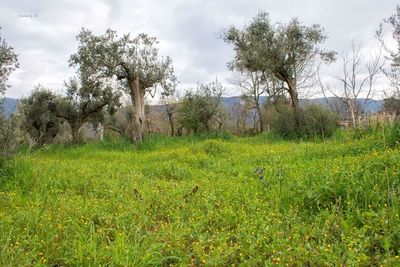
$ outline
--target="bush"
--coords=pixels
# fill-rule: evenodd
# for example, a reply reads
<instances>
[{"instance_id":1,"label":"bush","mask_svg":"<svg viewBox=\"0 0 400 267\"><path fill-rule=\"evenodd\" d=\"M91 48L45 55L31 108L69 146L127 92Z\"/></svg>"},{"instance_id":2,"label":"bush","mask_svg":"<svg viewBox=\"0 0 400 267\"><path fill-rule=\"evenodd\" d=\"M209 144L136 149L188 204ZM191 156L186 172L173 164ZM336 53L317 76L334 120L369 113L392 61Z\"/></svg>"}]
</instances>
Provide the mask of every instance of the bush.
<instances>
[{"instance_id":1,"label":"bush","mask_svg":"<svg viewBox=\"0 0 400 267\"><path fill-rule=\"evenodd\" d=\"M337 127L336 120L336 116L332 113L325 109L319 106L314 105L310 105L305 107L302 111L301 116L301 127L296 127L294 112L290 106L281 106L278 110L279 112L275 114L274 118L272 118L272 128L281 136L285 138L312 138L319 137L324 138L332 136L335 131Z\"/></svg>"},{"instance_id":2,"label":"bush","mask_svg":"<svg viewBox=\"0 0 400 267\"><path fill-rule=\"evenodd\" d=\"M308 136L315 137L321 137L323 138L332 136L335 131L337 127L336 121L337 119L335 115L331 112L325 109L320 106L314 105L309 106L305 107L303 117L304 115L304 131Z\"/></svg>"},{"instance_id":3,"label":"bush","mask_svg":"<svg viewBox=\"0 0 400 267\"><path fill-rule=\"evenodd\" d=\"M178 112L180 124L187 130L193 133L204 132L210 132L217 116L222 110L221 102L222 86L217 81L209 84L199 84L195 92L187 91L180 104L179 112Z\"/></svg>"},{"instance_id":4,"label":"bush","mask_svg":"<svg viewBox=\"0 0 400 267\"><path fill-rule=\"evenodd\" d=\"M13 174L13 168L9 166L11 161L12 163L12 158L16 152L17 146L15 135L13 130L14 122L11 118L5 118L0 116L0 187L2 187L5 182L8 181Z\"/></svg>"},{"instance_id":5,"label":"bush","mask_svg":"<svg viewBox=\"0 0 400 267\"><path fill-rule=\"evenodd\" d=\"M5 185L11 180L14 175L13 160L4 158L5 157L0 157L0 189L3 190Z\"/></svg>"},{"instance_id":6,"label":"bush","mask_svg":"<svg viewBox=\"0 0 400 267\"><path fill-rule=\"evenodd\" d=\"M225 141L216 139L210 139L204 141L199 144L201 145L194 146L191 148L191 152L195 154L199 153L204 153L208 155L209 156L219 156L223 154L229 153L229 149L228 149Z\"/></svg>"},{"instance_id":7,"label":"bush","mask_svg":"<svg viewBox=\"0 0 400 267\"><path fill-rule=\"evenodd\" d=\"M33 141L40 147L53 142L53 140L57 135L61 127L62 122L50 108L54 103L56 96L52 91L44 88L39 85L34 90L29 97L21 99L18 108L18 112L22 116L21 121L21 129L26 132Z\"/></svg>"},{"instance_id":8,"label":"bush","mask_svg":"<svg viewBox=\"0 0 400 267\"><path fill-rule=\"evenodd\" d=\"M1 116L0 117L0 159L3 158L3 159L10 158L14 155L17 149L18 145L18 139L15 133L16 129L16 120L13 118L5 118Z\"/></svg>"},{"instance_id":9,"label":"bush","mask_svg":"<svg viewBox=\"0 0 400 267\"><path fill-rule=\"evenodd\" d=\"M368 136L372 134L377 135L378 133L379 135L382 130L380 126L379 125L375 127L368 125L366 126L360 126L354 129L352 136L353 140L359 140Z\"/></svg>"},{"instance_id":10,"label":"bush","mask_svg":"<svg viewBox=\"0 0 400 267\"><path fill-rule=\"evenodd\" d=\"M382 123L378 123L375 125L370 125L362 127L362 126L348 131L350 135L352 140L368 139L370 144L374 144L375 147L379 146L390 147L394 147L400 145L400 120L396 120L394 123L386 122Z\"/></svg>"},{"instance_id":11,"label":"bush","mask_svg":"<svg viewBox=\"0 0 400 267\"><path fill-rule=\"evenodd\" d=\"M193 140L194 141L199 141L211 139L218 139L228 141L232 139L233 137L229 132L225 131L213 131L209 132L203 132L194 134L190 136L188 136L188 138Z\"/></svg>"},{"instance_id":12,"label":"bush","mask_svg":"<svg viewBox=\"0 0 400 267\"><path fill-rule=\"evenodd\" d=\"M94 145L95 146L99 148L103 149L107 151L125 151L132 150L133 147L131 141L129 137L121 136L123 137L114 137L110 135L106 135L103 140L102 140Z\"/></svg>"},{"instance_id":13,"label":"bush","mask_svg":"<svg viewBox=\"0 0 400 267\"><path fill-rule=\"evenodd\" d=\"M281 136L285 138L293 138L298 137L298 132L296 128L293 110L288 106L281 106L271 119L271 125L272 129L278 133Z\"/></svg>"},{"instance_id":14,"label":"bush","mask_svg":"<svg viewBox=\"0 0 400 267\"><path fill-rule=\"evenodd\" d=\"M388 138L387 142L389 146L396 146L400 144L400 120L398 119L389 129Z\"/></svg>"}]
</instances>

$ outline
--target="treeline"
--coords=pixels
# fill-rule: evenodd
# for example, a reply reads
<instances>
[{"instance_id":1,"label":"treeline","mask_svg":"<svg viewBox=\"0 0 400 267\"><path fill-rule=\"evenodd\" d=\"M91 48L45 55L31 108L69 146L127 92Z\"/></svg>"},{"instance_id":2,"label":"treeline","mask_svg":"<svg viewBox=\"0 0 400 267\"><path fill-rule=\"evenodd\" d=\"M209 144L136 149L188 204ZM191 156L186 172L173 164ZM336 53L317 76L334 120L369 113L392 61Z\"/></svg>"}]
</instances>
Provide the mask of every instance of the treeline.
<instances>
[{"instance_id":1,"label":"treeline","mask_svg":"<svg viewBox=\"0 0 400 267\"><path fill-rule=\"evenodd\" d=\"M77 36L78 50L69 58L69 65L76 70L75 76L65 82L65 93L57 94L50 89L39 85L26 97L20 101L17 112L10 118L0 118L2 155L9 155L17 143L23 142L39 146L54 142L56 137L66 133L74 143L82 142L81 129L85 124L97 128L101 125L106 131L129 137L133 143L142 142L148 133L157 131L177 135L218 130L230 131L239 134L257 133L272 129L287 137L319 136L324 137L331 135L336 128L339 117L349 120L353 128L358 126L364 108L358 99L363 98L365 103L377 92L375 84L380 76L387 77L393 90L386 92L385 110L398 116L400 112L400 42L400 6L397 6L396 13L379 25L376 36L379 49L365 53L359 46L353 44L351 53L341 55L342 71L335 76L338 86L325 82L320 74L321 67L339 59L336 52L322 47L327 37L322 27L316 24L309 26L304 25L297 19L292 19L287 23L272 23L267 12L260 12L243 28L230 27L222 31L220 38L233 48L233 57L228 66L233 75L232 83L242 91L242 101L227 108L220 101L225 89L218 81L198 84L197 88L187 90L182 97L176 91L178 80L175 75L171 58L159 55L156 38L143 34L133 37L129 34L118 36L117 32L109 29L103 35L96 35L84 27ZM4 96L8 77L18 66L17 55L1 36L0 93ZM337 102L327 102L327 106L301 106L298 98L306 96L310 89L317 89L320 94L334 96ZM160 91L162 104L158 109L146 105L146 97L155 95L156 90ZM384 42L383 35L388 26L397 45L397 50L391 50ZM130 103L122 107L121 100L122 95L128 96ZM265 97L266 101L262 102L260 97Z\"/></svg>"}]
</instances>

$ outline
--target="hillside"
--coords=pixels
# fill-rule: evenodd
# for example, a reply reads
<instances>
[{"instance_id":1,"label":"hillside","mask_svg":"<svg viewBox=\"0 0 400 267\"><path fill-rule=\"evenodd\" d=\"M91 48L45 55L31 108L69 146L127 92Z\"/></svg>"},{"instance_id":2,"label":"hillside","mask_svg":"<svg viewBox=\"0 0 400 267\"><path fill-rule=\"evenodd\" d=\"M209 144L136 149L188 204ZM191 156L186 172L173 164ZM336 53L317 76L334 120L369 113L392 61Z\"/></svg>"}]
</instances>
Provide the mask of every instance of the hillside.
<instances>
[{"instance_id":1,"label":"hillside","mask_svg":"<svg viewBox=\"0 0 400 267\"><path fill-rule=\"evenodd\" d=\"M15 112L18 101L18 99L5 97L3 101L4 113L5 116L9 116L9 115L14 113Z\"/></svg>"},{"instance_id":2,"label":"hillside","mask_svg":"<svg viewBox=\"0 0 400 267\"><path fill-rule=\"evenodd\" d=\"M4 104L5 106L5 115L8 116L15 112L17 103L18 103L18 99L10 98L5 98ZM370 113L379 112L381 109L383 104L383 100L369 100L366 106L366 112ZM332 98L328 98L327 100L323 98L318 98L315 99L300 100L300 104L303 105L310 104L327 106L327 101L332 102L336 99ZM228 108L232 106L236 103L241 103L241 96L232 96L230 97L222 97L222 102L224 106ZM163 109L162 105L153 105L153 108L158 111L162 111ZM266 96L261 96L261 102L265 104ZM359 103L364 103L366 99L359 99Z\"/></svg>"},{"instance_id":3,"label":"hillside","mask_svg":"<svg viewBox=\"0 0 400 267\"><path fill-rule=\"evenodd\" d=\"M367 101L367 102L362 98L361 98L357 100L359 102L361 106L363 106L365 102L367 103L365 106L365 111L368 113L372 113L379 112L382 108L383 104L383 100L376 100L372 99ZM329 107L329 103L331 104L338 100L332 97L330 97L326 99L325 98L305 99L300 99L300 104L301 106L310 105L321 105L327 107ZM236 103L240 103L241 101L241 97L239 96L233 96L231 97L223 97L222 100L223 104L227 107L234 105ZM265 103L266 99L265 95L260 97L261 103Z\"/></svg>"}]
</instances>

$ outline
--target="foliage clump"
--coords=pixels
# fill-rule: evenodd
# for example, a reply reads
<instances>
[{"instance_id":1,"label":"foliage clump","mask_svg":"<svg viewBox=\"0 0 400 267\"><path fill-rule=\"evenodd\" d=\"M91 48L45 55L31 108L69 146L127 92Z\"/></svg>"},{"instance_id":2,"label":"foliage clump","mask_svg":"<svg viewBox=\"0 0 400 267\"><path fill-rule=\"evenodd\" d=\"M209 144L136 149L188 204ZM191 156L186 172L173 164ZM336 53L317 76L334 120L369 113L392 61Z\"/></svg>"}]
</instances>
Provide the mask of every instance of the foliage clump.
<instances>
[{"instance_id":1,"label":"foliage clump","mask_svg":"<svg viewBox=\"0 0 400 267\"><path fill-rule=\"evenodd\" d=\"M301 122L300 127L297 127L293 114L293 110L284 105L278 108L278 112L274 112L272 117L270 117L272 128L280 135L285 138L322 138L322 139L331 137L337 128L337 117L331 112L319 106L307 106L301 110Z\"/></svg>"},{"instance_id":2,"label":"foliage clump","mask_svg":"<svg viewBox=\"0 0 400 267\"><path fill-rule=\"evenodd\" d=\"M204 132L210 132L217 117L218 113L220 113L222 109L221 97L223 92L222 85L217 81L209 84L199 84L195 92L187 91L180 104L179 113L179 120L181 125L189 131L193 133Z\"/></svg>"}]
</instances>

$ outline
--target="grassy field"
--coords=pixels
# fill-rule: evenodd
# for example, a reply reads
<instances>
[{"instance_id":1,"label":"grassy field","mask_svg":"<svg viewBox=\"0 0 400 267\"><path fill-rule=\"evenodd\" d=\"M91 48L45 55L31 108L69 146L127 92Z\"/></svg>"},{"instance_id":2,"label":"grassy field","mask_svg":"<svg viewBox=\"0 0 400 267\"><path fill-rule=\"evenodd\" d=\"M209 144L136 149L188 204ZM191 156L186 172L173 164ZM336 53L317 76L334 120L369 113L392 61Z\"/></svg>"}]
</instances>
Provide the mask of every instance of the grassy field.
<instances>
[{"instance_id":1,"label":"grassy field","mask_svg":"<svg viewBox=\"0 0 400 267\"><path fill-rule=\"evenodd\" d=\"M135 149L123 141L109 141L72 147L56 146L18 157L9 167L13 174L3 175L0 186L0 266L189 266L269 266L273 265L292 266L400 266L400 260L400 152L398 148L386 146L384 138L376 134L354 139L352 134L340 134L331 140L323 142L290 142L263 135L245 138L224 136L211 138L180 138L154 137Z\"/></svg>"}]
</instances>

